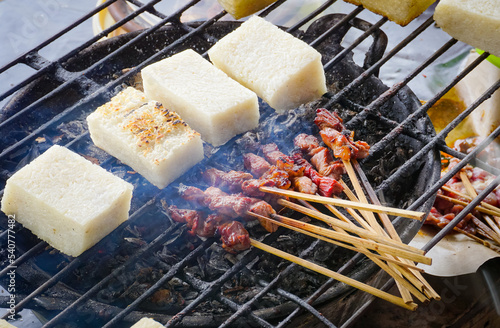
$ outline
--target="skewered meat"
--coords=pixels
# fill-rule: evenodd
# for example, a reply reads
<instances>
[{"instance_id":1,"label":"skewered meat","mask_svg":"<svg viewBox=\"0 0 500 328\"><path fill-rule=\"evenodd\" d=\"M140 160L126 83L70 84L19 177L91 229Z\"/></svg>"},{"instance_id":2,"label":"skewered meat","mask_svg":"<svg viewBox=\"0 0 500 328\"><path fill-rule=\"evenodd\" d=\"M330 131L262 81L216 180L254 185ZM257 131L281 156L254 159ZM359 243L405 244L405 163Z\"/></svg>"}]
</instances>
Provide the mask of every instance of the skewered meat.
<instances>
[{"instance_id":1,"label":"skewered meat","mask_svg":"<svg viewBox=\"0 0 500 328\"><path fill-rule=\"evenodd\" d=\"M327 109L321 108L317 110L317 115L315 119L315 123L320 129L320 134L326 145L332 149L335 157L347 161L351 159L351 158L358 159L366 158L369 154L369 145L363 141L353 141L353 133L348 130L343 126L341 118L335 113L330 113Z\"/></svg>"},{"instance_id":2,"label":"skewered meat","mask_svg":"<svg viewBox=\"0 0 500 328\"><path fill-rule=\"evenodd\" d=\"M319 174L338 180L340 180L341 176L347 172L341 160L334 161L329 150L325 147L320 146L319 141L317 138L311 135L304 134L300 134L295 137L294 142L295 146L299 148L305 154L310 157L310 161L317 170Z\"/></svg>"},{"instance_id":3,"label":"skewered meat","mask_svg":"<svg viewBox=\"0 0 500 328\"><path fill-rule=\"evenodd\" d=\"M289 175L284 171L279 169L275 166L271 166L269 170L264 173L259 179L253 179L244 181L242 185L243 194L244 193L250 196L257 197L263 197L265 194L258 189L263 186L280 188L281 189L287 189L291 186L291 182L289 179Z\"/></svg>"},{"instance_id":4,"label":"skewered meat","mask_svg":"<svg viewBox=\"0 0 500 328\"><path fill-rule=\"evenodd\" d=\"M221 215L227 216L230 218L235 219L240 217L247 220L255 220L252 216L248 215L247 212L253 212L268 217L276 213L271 205L262 200L254 198L243 196L239 194L227 194L215 187L210 187L203 191L198 188L190 186L181 191L181 194L184 199L198 204L207 207L211 210L216 212ZM267 224L263 226L269 231L272 232L276 230L276 227Z\"/></svg>"},{"instance_id":5,"label":"skewered meat","mask_svg":"<svg viewBox=\"0 0 500 328\"><path fill-rule=\"evenodd\" d=\"M336 180L332 178L320 175L307 160L306 160L298 153L293 154L293 158L296 164L304 167L304 174L312 180L312 182L316 184L318 188L318 193L322 196L330 197L335 194L336 195L340 194L343 189L342 185Z\"/></svg>"},{"instance_id":6,"label":"skewered meat","mask_svg":"<svg viewBox=\"0 0 500 328\"><path fill-rule=\"evenodd\" d=\"M218 235L220 235L222 243L222 247L228 251L234 253L248 249L250 246L250 242L249 235L242 223L217 214L211 214L207 215L203 212L189 209L180 209L173 205L168 207L168 211L173 220L177 222L184 223L191 229L190 233L203 237L212 237Z\"/></svg>"},{"instance_id":7,"label":"skewered meat","mask_svg":"<svg viewBox=\"0 0 500 328\"><path fill-rule=\"evenodd\" d=\"M303 193L311 194L315 194L317 192L318 188L317 184L311 180L311 178L304 173L305 169L304 165L297 165L291 156L286 155L279 150L276 144L272 143L263 146L262 150L267 159L272 163L275 164L278 168L287 172L290 178L293 188Z\"/></svg>"},{"instance_id":8,"label":"skewered meat","mask_svg":"<svg viewBox=\"0 0 500 328\"><path fill-rule=\"evenodd\" d=\"M232 222L227 222L219 226L217 230L221 237L222 244L223 248L232 253L239 252L250 248L250 238L248 232L244 227L242 223L237 221L230 221Z\"/></svg>"},{"instance_id":9,"label":"skewered meat","mask_svg":"<svg viewBox=\"0 0 500 328\"><path fill-rule=\"evenodd\" d=\"M250 171L253 176L257 178L260 177L267 171L271 168L271 165L263 158L259 156L252 153L247 153L243 155L244 163L245 168L249 171Z\"/></svg>"},{"instance_id":10,"label":"skewered meat","mask_svg":"<svg viewBox=\"0 0 500 328\"><path fill-rule=\"evenodd\" d=\"M445 226L463 210L464 206L455 204L449 200L438 197L435 201L432 209L425 222L425 224L435 225L441 228ZM492 229L480 220L483 214L476 210L472 210L457 226L457 227L472 234L480 234L488 238L496 240L498 237ZM495 177L489 173L479 168L467 165L460 171L466 173L468 179L477 193L480 193ZM463 182L459 173L445 183L448 188L464 195L468 195L468 191ZM484 202L500 208L500 188L497 188L484 199ZM442 174L446 173L461 161L456 158L449 158L449 160L442 162L446 165L443 169ZM468 202L468 199L447 190L442 189L437 192L448 197ZM465 144L457 144L462 146Z\"/></svg>"},{"instance_id":11,"label":"skewered meat","mask_svg":"<svg viewBox=\"0 0 500 328\"><path fill-rule=\"evenodd\" d=\"M251 174L245 172L230 170L232 171L226 172L213 168L209 168L202 175L206 183L212 186L216 186L221 189L226 190L232 193L243 191L241 187L243 182L254 178Z\"/></svg>"}]
</instances>

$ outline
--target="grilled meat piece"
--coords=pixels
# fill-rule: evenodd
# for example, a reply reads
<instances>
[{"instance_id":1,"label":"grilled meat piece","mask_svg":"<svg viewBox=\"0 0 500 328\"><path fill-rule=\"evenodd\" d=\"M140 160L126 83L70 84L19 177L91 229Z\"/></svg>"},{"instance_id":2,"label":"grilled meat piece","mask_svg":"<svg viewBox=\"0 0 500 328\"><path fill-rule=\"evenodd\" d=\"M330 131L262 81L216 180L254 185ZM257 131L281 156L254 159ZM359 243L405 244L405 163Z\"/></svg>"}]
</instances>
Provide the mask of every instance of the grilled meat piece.
<instances>
[{"instance_id":1,"label":"grilled meat piece","mask_svg":"<svg viewBox=\"0 0 500 328\"><path fill-rule=\"evenodd\" d=\"M320 130L327 128L331 128L338 131L342 131L346 129L343 124L343 120L334 112L332 113L324 108L319 108L315 111L317 115L314 122Z\"/></svg>"},{"instance_id":2,"label":"grilled meat piece","mask_svg":"<svg viewBox=\"0 0 500 328\"><path fill-rule=\"evenodd\" d=\"M236 253L250 248L250 238L248 232L244 227L242 223L237 221L232 221L224 223L217 228L217 232L220 234L223 248L232 253Z\"/></svg>"},{"instance_id":3,"label":"grilled meat piece","mask_svg":"<svg viewBox=\"0 0 500 328\"><path fill-rule=\"evenodd\" d=\"M215 186L221 189L226 190L232 193L239 192L243 191L241 187L243 182L254 178L251 174L245 172L230 170L232 171L226 172L213 168L211 168L207 170L202 174L204 181L211 186Z\"/></svg>"},{"instance_id":4,"label":"grilled meat piece","mask_svg":"<svg viewBox=\"0 0 500 328\"><path fill-rule=\"evenodd\" d=\"M332 178L320 175L307 160L304 159L299 153L295 153L293 156L295 163L304 167L304 172L305 176L309 177L318 187L318 193L322 196L330 197L333 195L339 195L343 190L342 185L336 180Z\"/></svg>"},{"instance_id":5,"label":"grilled meat piece","mask_svg":"<svg viewBox=\"0 0 500 328\"><path fill-rule=\"evenodd\" d=\"M258 179L247 180L243 182L242 187L243 193L255 197L263 197L265 194L258 189L263 186L274 187L282 189L287 189L291 186L291 182L289 179L289 175L284 171L279 169L275 166L271 166L269 170L265 172L263 176Z\"/></svg>"},{"instance_id":6,"label":"grilled meat piece","mask_svg":"<svg viewBox=\"0 0 500 328\"><path fill-rule=\"evenodd\" d=\"M250 246L250 240L248 232L240 221L229 220L227 217L216 214L209 214L199 211L187 209L180 209L173 205L168 207L168 211L170 215L176 222L185 223L191 229L190 233L203 237L213 237L219 235L222 242L222 247L231 253L236 253L248 249Z\"/></svg>"},{"instance_id":7,"label":"grilled meat piece","mask_svg":"<svg viewBox=\"0 0 500 328\"><path fill-rule=\"evenodd\" d=\"M193 201L204 206L217 213L228 217L234 219L241 217L247 220L254 220L254 218L246 213L249 211L257 213L262 215L268 217L276 213L270 205L259 199L248 197L238 194L227 194L217 188L213 187L207 188L205 192L195 187L187 187L184 191L181 196L188 201ZM271 232L275 231L277 227L267 225L263 226ZM200 203L200 193L204 195ZM191 195L196 195L196 197L191 197ZM185 197L186 193L188 197Z\"/></svg>"},{"instance_id":8,"label":"grilled meat piece","mask_svg":"<svg viewBox=\"0 0 500 328\"><path fill-rule=\"evenodd\" d=\"M358 159L366 158L369 154L369 145L363 141L353 141L353 134L343 126L341 118L336 113L332 113L323 108L317 109L317 115L315 119L315 123L320 129L320 134L325 144L332 149L335 157L347 161L351 159L351 158Z\"/></svg>"},{"instance_id":9,"label":"grilled meat piece","mask_svg":"<svg viewBox=\"0 0 500 328\"><path fill-rule=\"evenodd\" d=\"M317 138L311 135L303 134L298 134L294 140L294 145L300 149L305 154L310 157L310 161L320 174L338 180L340 179L342 175L346 173L344 165L341 160L334 161L329 150L325 147L320 146L319 141Z\"/></svg>"},{"instance_id":10,"label":"grilled meat piece","mask_svg":"<svg viewBox=\"0 0 500 328\"><path fill-rule=\"evenodd\" d=\"M228 217L222 215L216 214L211 214L207 215L206 213L199 211L187 209L180 209L173 205L168 207L168 211L172 219L178 222L182 223L186 223L187 227L191 229L190 234L197 235L203 237L212 237L216 232L219 225L230 220Z\"/></svg>"},{"instance_id":11,"label":"grilled meat piece","mask_svg":"<svg viewBox=\"0 0 500 328\"><path fill-rule=\"evenodd\" d=\"M256 178L260 177L267 171L271 168L271 166L265 159L260 156L256 155L252 153L247 153L243 155L244 163L245 168Z\"/></svg>"},{"instance_id":12,"label":"grilled meat piece","mask_svg":"<svg viewBox=\"0 0 500 328\"><path fill-rule=\"evenodd\" d=\"M306 176L301 176L303 177L296 177L293 181L293 188L294 190L298 190L303 193L314 195L318 192L318 187L310 178Z\"/></svg>"},{"instance_id":13,"label":"grilled meat piece","mask_svg":"<svg viewBox=\"0 0 500 328\"><path fill-rule=\"evenodd\" d=\"M262 150L265 156L271 163L276 165L279 169L285 171L289 176L289 178L294 189L300 192L310 194L315 194L318 188L312 180L305 173L305 167L301 165L297 165L293 158L281 152L278 148L276 144L272 143L263 146Z\"/></svg>"}]
</instances>

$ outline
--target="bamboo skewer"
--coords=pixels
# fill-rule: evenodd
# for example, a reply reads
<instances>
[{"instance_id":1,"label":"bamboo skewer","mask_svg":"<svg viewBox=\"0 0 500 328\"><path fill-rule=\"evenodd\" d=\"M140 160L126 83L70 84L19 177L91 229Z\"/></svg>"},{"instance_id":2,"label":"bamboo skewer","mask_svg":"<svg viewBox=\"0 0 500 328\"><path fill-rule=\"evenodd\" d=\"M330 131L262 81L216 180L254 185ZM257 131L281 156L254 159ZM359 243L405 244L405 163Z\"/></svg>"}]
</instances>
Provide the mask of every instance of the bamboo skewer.
<instances>
[{"instance_id":1,"label":"bamboo skewer","mask_svg":"<svg viewBox=\"0 0 500 328\"><path fill-rule=\"evenodd\" d=\"M351 161L342 160L355 191L360 202L364 204L368 204L368 201L361 186L359 182L352 166ZM373 213L366 211L361 211L362 214L373 229L379 233L383 235L383 230L378 223Z\"/></svg>"},{"instance_id":2,"label":"bamboo skewer","mask_svg":"<svg viewBox=\"0 0 500 328\"><path fill-rule=\"evenodd\" d=\"M375 233L377 233L377 231L358 214L355 210L348 208L346 209L349 213L358 223L366 229ZM349 199L350 200L355 202L359 202L356 196L355 195L349 188L342 179L338 181L342 186L344 192Z\"/></svg>"},{"instance_id":3,"label":"bamboo skewer","mask_svg":"<svg viewBox=\"0 0 500 328\"><path fill-rule=\"evenodd\" d=\"M375 296L402 307L410 310L414 310L417 308L417 304L413 303L405 303L403 299L399 297L390 294L368 285L320 266L316 264L287 253L252 239L250 239L251 245L272 254L297 264L341 282L369 293Z\"/></svg>"},{"instance_id":4,"label":"bamboo skewer","mask_svg":"<svg viewBox=\"0 0 500 328\"><path fill-rule=\"evenodd\" d=\"M497 207L483 201L482 201L480 206L484 208L488 209L493 212L491 213L486 213L489 214L497 216L500 216L500 208ZM462 193L452 189L445 185L440 188L446 191L450 192L468 200L471 201L474 199L468 195Z\"/></svg>"},{"instance_id":5,"label":"bamboo skewer","mask_svg":"<svg viewBox=\"0 0 500 328\"><path fill-rule=\"evenodd\" d=\"M469 196L474 198L477 197L477 193L471 182L468 177L465 171L460 171L460 177L466 189L469 194ZM489 216L485 215L483 215L484 219L493 230L494 234L490 233L488 233L489 236L498 243L500 243L500 229L496 224Z\"/></svg>"},{"instance_id":6,"label":"bamboo skewer","mask_svg":"<svg viewBox=\"0 0 500 328\"><path fill-rule=\"evenodd\" d=\"M320 212L311 210L303 206L296 204L290 202L285 200L279 200L278 204L285 206L296 211L333 225L358 235L361 237L365 238L390 246L411 252L416 254L423 255L425 252L419 249L405 244L400 242L395 241L387 237L380 235L374 233L361 228L355 225L351 222L346 222L339 220L327 215Z\"/></svg>"},{"instance_id":7,"label":"bamboo skewer","mask_svg":"<svg viewBox=\"0 0 500 328\"><path fill-rule=\"evenodd\" d=\"M472 239L477 242L482 244L487 247L495 251L500 254L500 248L496 246L493 245L485 240L482 239L459 228L455 227L454 226L454 231L461 233Z\"/></svg>"},{"instance_id":8,"label":"bamboo skewer","mask_svg":"<svg viewBox=\"0 0 500 328\"><path fill-rule=\"evenodd\" d=\"M381 206L370 204L363 204L345 200L307 194L293 191L269 187L260 187L259 189L264 192L305 200L318 203L335 205L348 208L363 209L369 211L380 213L380 212L409 218L419 220L423 219L425 213Z\"/></svg>"},{"instance_id":9,"label":"bamboo skewer","mask_svg":"<svg viewBox=\"0 0 500 328\"><path fill-rule=\"evenodd\" d=\"M461 205L465 207L470 203L462 200L443 195L439 194L436 197L446 200L455 204ZM483 213L492 215L496 216L500 216L500 213L498 213L480 205L479 205L475 207L475 209Z\"/></svg>"},{"instance_id":10,"label":"bamboo skewer","mask_svg":"<svg viewBox=\"0 0 500 328\"><path fill-rule=\"evenodd\" d=\"M271 217L277 221L311 232L333 239L348 243L354 246L361 246L379 252L385 253L412 260L421 263L429 265L432 263L432 259L423 255L412 252L406 250L383 244L375 242L374 241L348 235L344 235L335 231L292 219L276 214Z\"/></svg>"},{"instance_id":11,"label":"bamboo skewer","mask_svg":"<svg viewBox=\"0 0 500 328\"><path fill-rule=\"evenodd\" d=\"M402 270L398 265L406 265L402 261L392 256L386 256L382 253L379 258L375 253L366 254L367 248L358 248L357 251L361 252L367 256L371 260L390 275L395 280L402 297L406 304L413 301L412 294L423 303L429 300L415 287L403 278ZM329 209L336 215L343 220L348 220L343 214L334 207L330 205ZM337 227L332 227L338 232L346 234L345 230ZM319 211L311 206L306 206L312 210ZM381 259L389 263L387 264L381 261ZM415 268L412 262L412 266ZM406 272L410 272L407 269Z\"/></svg>"},{"instance_id":12,"label":"bamboo skewer","mask_svg":"<svg viewBox=\"0 0 500 328\"><path fill-rule=\"evenodd\" d=\"M404 276L414 283L413 284L421 289L429 298L439 300L441 299L440 295L434 290L423 276L419 270L411 270ZM374 204L379 205L381 204L376 194L367 180L357 160L353 160L352 163L362 180L366 190ZM379 213L380 218L385 228L391 237L398 242L402 242L400 237L388 216L384 213ZM410 261L405 259L401 259L403 263L408 264L415 264ZM416 277L417 281L413 280L413 277Z\"/></svg>"},{"instance_id":13,"label":"bamboo skewer","mask_svg":"<svg viewBox=\"0 0 500 328\"><path fill-rule=\"evenodd\" d=\"M262 220L267 220L277 225L282 226L286 228L324 241L350 250L362 253L368 256L372 256L380 260L394 263L399 264L400 262L391 258L377 254L373 253L367 249L365 250L360 250L360 249L344 243L313 233L287 224L252 212L248 212L248 214ZM423 270L413 265L408 265L408 268L412 269Z\"/></svg>"}]
</instances>

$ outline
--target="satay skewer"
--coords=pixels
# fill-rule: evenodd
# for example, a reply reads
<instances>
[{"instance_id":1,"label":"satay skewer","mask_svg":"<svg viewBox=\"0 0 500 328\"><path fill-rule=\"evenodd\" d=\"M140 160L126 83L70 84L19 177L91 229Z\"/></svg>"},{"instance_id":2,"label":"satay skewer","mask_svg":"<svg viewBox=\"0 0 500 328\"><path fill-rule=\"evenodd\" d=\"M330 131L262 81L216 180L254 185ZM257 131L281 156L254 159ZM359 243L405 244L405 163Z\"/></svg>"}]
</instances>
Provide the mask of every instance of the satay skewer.
<instances>
[{"instance_id":1,"label":"satay skewer","mask_svg":"<svg viewBox=\"0 0 500 328\"><path fill-rule=\"evenodd\" d=\"M484 220L486 221L492 230L493 234L492 233L488 233L491 237L494 240L498 243L500 243L500 229L496 223L487 215L483 215ZM461 170L463 171L460 171L460 177L467 191L471 197L477 197L477 193L471 182L468 177L465 171Z\"/></svg>"},{"instance_id":2,"label":"satay skewer","mask_svg":"<svg viewBox=\"0 0 500 328\"><path fill-rule=\"evenodd\" d=\"M316 264L300 258L255 240L250 239L251 245L264 251L282 258L297 264L306 268L324 275L366 292L370 294L385 300L391 303L413 311L418 307L416 303L405 303L403 299L366 284L360 282L356 280L320 266Z\"/></svg>"},{"instance_id":3,"label":"satay skewer","mask_svg":"<svg viewBox=\"0 0 500 328\"><path fill-rule=\"evenodd\" d=\"M379 257L375 257L373 253L367 254L364 252L366 248L357 248L358 251L364 254L371 260L395 279L399 290L403 299L406 303L412 302L413 300L412 294L422 302L427 302L428 300L415 286L415 284L410 284L411 280L406 281L402 274L410 271L405 271L399 267L401 266L405 266L406 263L411 263L411 261L403 262L395 257L391 256L386 256L382 253L379 255L384 258L387 264L381 262ZM326 206L330 211L340 219L344 221L350 220L333 206ZM303 201L305 206L310 209L319 212L319 211L307 202ZM332 226L337 232L347 234L347 232L338 227ZM412 264L410 264L414 268L418 268Z\"/></svg>"},{"instance_id":4,"label":"satay skewer","mask_svg":"<svg viewBox=\"0 0 500 328\"><path fill-rule=\"evenodd\" d=\"M264 192L285 196L297 199L301 199L313 202L338 206L349 208L360 209L380 213L384 213L418 220L422 220L426 214L422 212L412 211L389 207L370 204L363 204L341 199L337 199L315 195L306 194L298 192L270 187L260 187L259 189Z\"/></svg>"},{"instance_id":5,"label":"satay skewer","mask_svg":"<svg viewBox=\"0 0 500 328\"><path fill-rule=\"evenodd\" d=\"M320 212L312 210L300 205L281 199L277 203L281 205L322 221L328 224L333 225L358 235L358 236L372 240L376 242L417 254L422 255L425 253L423 250L410 246L401 242L398 242L385 236L373 233L357 226L350 221L346 222L339 220Z\"/></svg>"},{"instance_id":6,"label":"satay skewer","mask_svg":"<svg viewBox=\"0 0 500 328\"><path fill-rule=\"evenodd\" d=\"M342 161L348 175L353 186L360 203L369 204L367 199L354 171L350 160L343 160ZM361 213L365 218L372 228L379 233L383 234L383 230L378 223L373 213L368 211L361 211Z\"/></svg>"},{"instance_id":7,"label":"satay skewer","mask_svg":"<svg viewBox=\"0 0 500 328\"><path fill-rule=\"evenodd\" d=\"M451 197L439 194L438 193L437 197L448 201L455 204L461 205L465 207L469 204L469 202L458 199ZM497 213L487 208L480 205L479 205L474 208L480 212L496 216L500 216L500 213Z\"/></svg>"},{"instance_id":8,"label":"satay skewer","mask_svg":"<svg viewBox=\"0 0 500 328\"><path fill-rule=\"evenodd\" d=\"M409 277L411 278L416 277L420 283L414 281L415 285L420 287L423 291L429 298L439 300L441 299L440 295L436 292L419 271L414 270L410 269L410 273L414 275ZM375 192L368 181L357 160L352 160L353 165L361 180L370 198L373 203L379 205L381 204ZM380 218L385 228L389 234L393 239L397 241L402 242L400 237L388 216L384 213L379 213ZM409 263L414 264L414 263L405 259L400 259L405 263Z\"/></svg>"},{"instance_id":9,"label":"satay skewer","mask_svg":"<svg viewBox=\"0 0 500 328\"><path fill-rule=\"evenodd\" d=\"M482 201L480 206L476 207L479 211L496 216L500 216L500 208L497 207L483 201ZM445 185L440 188L442 189L449 192L466 199L470 202L474 199L468 195L464 194L449 187ZM491 211L489 212L485 212L480 209L485 209Z\"/></svg>"},{"instance_id":10,"label":"satay skewer","mask_svg":"<svg viewBox=\"0 0 500 328\"><path fill-rule=\"evenodd\" d=\"M258 219L271 221L272 223L286 228L324 241L350 250L358 252L375 257L376 258L383 261L392 262L399 264L400 262L389 257L373 253L367 249L365 250L361 250L348 244L337 241L318 234L313 233L293 226L289 225L285 223L268 218L255 213L250 212L249 215L253 216ZM414 265L408 265L407 267L412 269L423 270Z\"/></svg>"},{"instance_id":11,"label":"satay skewer","mask_svg":"<svg viewBox=\"0 0 500 328\"><path fill-rule=\"evenodd\" d=\"M432 259L423 255L419 254L399 248L375 242L375 241L365 239L349 235L345 235L332 230L320 227L300 221L295 220L284 216L275 214L270 216L274 220L280 222L311 232L336 240L348 243L354 246L361 246L375 251L410 259L416 262L430 265L432 263Z\"/></svg>"}]
</instances>

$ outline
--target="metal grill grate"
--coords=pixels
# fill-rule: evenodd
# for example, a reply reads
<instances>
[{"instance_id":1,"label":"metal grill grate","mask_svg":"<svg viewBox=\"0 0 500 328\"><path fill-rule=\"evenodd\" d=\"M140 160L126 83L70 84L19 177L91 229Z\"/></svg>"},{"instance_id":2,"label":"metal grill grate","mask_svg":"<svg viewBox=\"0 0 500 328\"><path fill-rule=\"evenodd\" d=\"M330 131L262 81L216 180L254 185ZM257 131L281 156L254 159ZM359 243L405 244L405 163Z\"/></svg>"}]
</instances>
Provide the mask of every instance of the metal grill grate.
<instances>
[{"instance_id":1,"label":"metal grill grate","mask_svg":"<svg viewBox=\"0 0 500 328\"><path fill-rule=\"evenodd\" d=\"M0 96L0 101L6 99L36 80L45 76L52 76L58 85L41 98L33 101L14 113L9 113L0 124L0 131L8 130L35 112L48 101L70 87L77 86L78 100L64 105L63 109L41 122L39 126L16 137L13 141L3 142L0 156L3 172L0 188L5 187L5 180L17 167L12 161L38 138L70 118L80 115L83 105L101 103L112 96L116 88L139 72L145 66L178 51L186 40L201 37L212 43L216 41L206 30L226 15L224 11L197 25L190 25L181 21L182 15L202 0L192 0L174 13L163 14L152 7L162 0L154 0L146 4L134 0L129 2L137 6L137 10L79 47L55 61L48 61L38 51L117 0L109 0L62 31L0 69L0 75L17 64L24 64L35 69L35 73ZM220 293L221 286L253 261L260 253L255 250L249 251L230 269L214 281L207 284L182 274L182 269L215 240L209 239L193 250L184 258L173 266L153 285L132 303L114 312L111 320L107 320L105 327L118 326L146 299L172 278L180 276L200 293L196 298L169 320L168 325L189 324L183 320L206 299L212 296L234 312L230 317L221 321L214 320L211 325L224 327L240 324L243 317L252 325L266 327L284 327L303 311L309 312L327 327L336 327L333 323L322 315L313 305L335 282L329 279L315 293L304 299L279 288L279 281L296 269L294 264L289 265L272 281L260 281L263 290L243 304L237 304ZM461 159L461 163L444 176L415 201L408 205L408 209L416 209L424 204L432 201L437 190L469 162L500 176L500 170L478 159L477 154L500 135L500 126L472 152L467 156L445 146L444 137L480 104L500 88L499 80L441 132L435 137L415 128L415 122L424 117L431 106L487 57L487 52L467 67L440 91L400 124L385 117L376 117L380 124L391 127L392 131L371 148L371 158L378 158L395 138L403 134L422 142L426 145L387 179L378 186L377 191L385 191L396 180L415 169L415 163L420 161L430 152L439 150ZM366 71L337 93L328 95L327 109L339 104L348 108L355 107L359 113L350 121L346 122L347 127L355 126L371 116L419 74L431 65L458 41L451 39L445 43L402 80L366 106L350 103L346 96L365 82L367 78L378 73L383 66L433 24L433 19L429 18L383 56L365 62ZM95 72L112 62L115 57L146 38L165 25L170 25L184 31L184 35L146 59L127 72L109 82L101 83L92 79ZM137 34L129 41L83 70L73 71L68 68L73 57L106 35L144 12L148 12L159 18L159 23ZM94 297L105 284L132 265L145 254L154 253L178 228L177 224L171 226L142 247L130 258L52 318L44 327L52 327L68 321L77 310L82 311L83 305ZM352 11L323 34L312 41L311 45L316 46L338 30L349 24L361 30L361 34L325 65L325 70L330 70L369 37L379 38L379 30L387 21L384 17L371 25L364 25L355 19L364 10L360 7L353 7ZM93 254L94 248L77 258L71 259L58 271L17 302L16 311L32 306L38 297L55 288L69 274L86 262ZM296 305L278 319L259 316L257 311L253 311L253 305L271 291L278 293ZM423 249L429 250L500 183L500 177L496 179ZM116 230L124 229L146 212L164 196L163 192L153 192L147 202L134 204L130 219ZM27 266L30 260L40 254L48 245L44 242L39 242L23 252L12 265L4 268L0 273L0 277L5 276L11 266L18 267ZM288 28L288 32L297 31L335 4L336 0L329 0ZM369 298L342 322L334 322L343 327L350 326L374 300ZM359 253L345 263L337 272L346 274L363 258ZM65 145L71 148L88 137L88 133L84 131L74 137L64 139ZM264 17L286 6L286 0L280 0L259 14ZM304 257L316 248L316 241L299 255ZM0 234L0 241L4 242L7 238L7 229ZM384 289L389 289L394 281L385 281ZM270 243L278 235L269 235L265 241Z\"/></svg>"}]
</instances>

